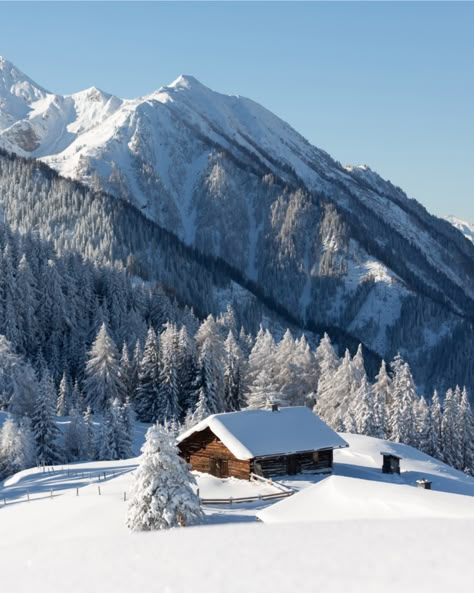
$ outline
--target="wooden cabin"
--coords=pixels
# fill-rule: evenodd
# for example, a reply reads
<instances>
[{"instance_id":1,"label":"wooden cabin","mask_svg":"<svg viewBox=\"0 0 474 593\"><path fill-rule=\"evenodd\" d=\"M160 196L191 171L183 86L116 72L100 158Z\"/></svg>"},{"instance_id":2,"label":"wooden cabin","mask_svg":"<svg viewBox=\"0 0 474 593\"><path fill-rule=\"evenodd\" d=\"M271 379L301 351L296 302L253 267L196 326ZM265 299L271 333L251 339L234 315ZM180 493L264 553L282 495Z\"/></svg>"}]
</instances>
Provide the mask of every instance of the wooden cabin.
<instances>
[{"instance_id":1,"label":"wooden cabin","mask_svg":"<svg viewBox=\"0 0 474 593\"><path fill-rule=\"evenodd\" d=\"M335 448L348 447L347 443L308 408L304 407L291 407L282 409L264 410L250 410L212 415L199 423L178 438L178 446L182 456L195 470L223 478L232 476L241 479L250 479L251 473L266 477L318 472L331 472L333 463L333 452Z\"/></svg>"}]
</instances>

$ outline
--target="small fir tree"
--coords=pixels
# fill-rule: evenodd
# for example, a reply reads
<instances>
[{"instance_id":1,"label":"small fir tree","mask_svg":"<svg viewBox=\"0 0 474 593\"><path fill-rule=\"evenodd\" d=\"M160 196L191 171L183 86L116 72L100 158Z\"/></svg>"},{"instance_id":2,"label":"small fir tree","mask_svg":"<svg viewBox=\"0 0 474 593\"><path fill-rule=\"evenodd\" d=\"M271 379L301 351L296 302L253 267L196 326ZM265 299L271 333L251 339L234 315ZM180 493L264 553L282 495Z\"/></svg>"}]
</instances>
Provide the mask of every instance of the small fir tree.
<instances>
[{"instance_id":1,"label":"small fir tree","mask_svg":"<svg viewBox=\"0 0 474 593\"><path fill-rule=\"evenodd\" d=\"M148 429L145 443L142 448L142 453L132 488L127 518L127 525L133 531L147 531L187 526L200 522L202 518L201 502L191 486L195 485L195 480L186 463L179 455L174 439L162 427L155 425Z\"/></svg>"}]
</instances>

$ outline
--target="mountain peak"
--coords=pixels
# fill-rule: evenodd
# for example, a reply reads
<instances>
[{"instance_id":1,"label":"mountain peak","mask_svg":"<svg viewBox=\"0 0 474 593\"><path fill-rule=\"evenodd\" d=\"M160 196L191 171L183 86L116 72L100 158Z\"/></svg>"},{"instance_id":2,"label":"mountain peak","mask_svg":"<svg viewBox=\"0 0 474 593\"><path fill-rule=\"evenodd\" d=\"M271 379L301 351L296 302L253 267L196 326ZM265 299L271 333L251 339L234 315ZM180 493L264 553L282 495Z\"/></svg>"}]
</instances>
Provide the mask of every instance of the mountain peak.
<instances>
[{"instance_id":1,"label":"mountain peak","mask_svg":"<svg viewBox=\"0 0 474 593\"><path fill-rule=\"evenodd\" d=\"M182 89L189 89L198 87L199 88L206 88L199 80L197 80L194 76L182 74L172 82L167 88Z\"/></svg>"}]
</instances>

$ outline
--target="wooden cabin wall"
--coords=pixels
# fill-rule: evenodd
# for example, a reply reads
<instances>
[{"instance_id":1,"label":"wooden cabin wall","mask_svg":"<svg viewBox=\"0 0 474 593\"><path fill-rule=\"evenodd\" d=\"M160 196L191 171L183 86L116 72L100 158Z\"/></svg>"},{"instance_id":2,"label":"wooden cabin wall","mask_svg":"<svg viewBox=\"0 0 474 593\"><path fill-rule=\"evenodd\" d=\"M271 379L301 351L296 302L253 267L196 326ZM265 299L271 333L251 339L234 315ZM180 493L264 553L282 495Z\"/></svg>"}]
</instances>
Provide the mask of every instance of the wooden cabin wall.
<instances>
[{"instance_id":1,"label":"wooden cabin wall","mask_svg":"<svg viewBox=\"0 0 474 593\"><path fill-rule=\"evenodd\" d=\"M333 450L324 450L326 451L309 452L290 455L284 455L261 458L257 458L252 461L252 472L258 475L269 478L270 477L301 473L308 473L332 468L333 460Z\"/></svg>"},{"instance_id":2,"label":"wooden cabin wall","mask_svg":"<svg viewBox=\"0 0 474 593\"><path fill-rule=\"evenodd\" d=\"M183 457L191 464L193 470L216 475L215 468L216 464L212 460L225 460L227 463L228 475L241 479L250 480L250 460L238 460L222 442L214 435L210 429L205 430L194 434L184 441L179 444L179 448ZM219 474L218 477L225 477L227 476Z\"/></svg>"}]
</instances>

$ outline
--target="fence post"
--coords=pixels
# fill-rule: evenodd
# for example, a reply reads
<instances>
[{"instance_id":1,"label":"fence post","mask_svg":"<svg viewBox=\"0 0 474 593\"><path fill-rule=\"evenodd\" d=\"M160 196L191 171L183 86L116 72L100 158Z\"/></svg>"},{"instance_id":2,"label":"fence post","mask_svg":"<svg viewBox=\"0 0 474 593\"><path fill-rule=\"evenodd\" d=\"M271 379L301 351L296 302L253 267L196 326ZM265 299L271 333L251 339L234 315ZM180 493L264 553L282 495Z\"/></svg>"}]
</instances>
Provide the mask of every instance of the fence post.
<instances>
[{"instance_id":1,"label":"fence post","mask_svg":"<svg viewBox=\"0 0 474 593\"><path fill-rule=\"evenodd\" d=\"M27 500L30 501L29 491L27 491Z\"/></svg>"},{"instance_id":2,"label":"fence post","mask_svg":"<svg viewBox=\"0 0 474 593\"><path fill-rule=\"evenodd\" d=\"M125 491L123 495L123 500L126 501L127 500L127 496Z\"/></svg>"},{"instance_id":3,"label":"fence post","mask_svg":"<svg viewBox=\"0 0 474 593\"><path fill-rule=\"evenodd\" d=\"M98 488L98 494L101 495L101 489L99 485Z\"/></svg>"},{"instance_id":4,"label":"fence post","mask_svg":"<svg viewBox=\"0 0 474 593\"><path fill-rule=\"evenodd\" d=\"M52 500L53 496L53 491L51 488L50 493L50 497Z\"/></svg>"},{"instance_id":5,"label":"fence post","mask_svg":"<svg viewBox=\"0 0 474 593\"><path fill-rule=\"evenodd\" d=\"M104 470L103 475L104 481L106 478L106 473Z\"/></svg>"},{"instance_id":6,"label":"fence post","mask_svg":"<svg viewBox=\"0 0 474 593\"><path fill-rule=\"evenodd\" d=\"M3 499L4 503L5 506L7 504L5 496Z\"/></svg>"},{"instance_id":7,"label":"fence post","mask_svg":"<svg viewBox=\"0 0 474 593\"><path fill-rule=\"evenodd\" d=\"M76 491L76 496L79 496L79 489L77 486Z\"/></svg>"}]
</instances>

